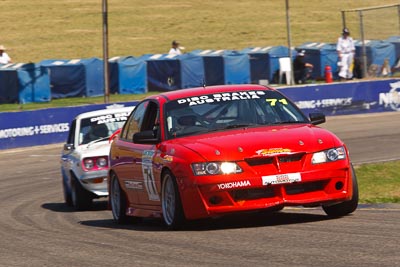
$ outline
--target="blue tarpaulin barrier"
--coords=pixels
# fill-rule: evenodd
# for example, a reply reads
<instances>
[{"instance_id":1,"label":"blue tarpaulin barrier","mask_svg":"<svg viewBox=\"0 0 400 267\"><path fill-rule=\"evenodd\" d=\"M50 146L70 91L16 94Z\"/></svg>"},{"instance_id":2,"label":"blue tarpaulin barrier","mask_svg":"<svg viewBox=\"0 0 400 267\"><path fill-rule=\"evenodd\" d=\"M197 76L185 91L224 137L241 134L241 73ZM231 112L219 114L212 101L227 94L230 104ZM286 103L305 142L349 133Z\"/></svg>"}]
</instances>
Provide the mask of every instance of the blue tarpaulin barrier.
<instances>
[{"instance_id":1,"label":"blue tarpaulin barrier","mask_svg":"<svg viewBox=\"0 0 400 267\"><path fill-rule=\"evenodd\" d=\"M58 60L44 60L39 63L40 65L49 69L52 98L77 97L82 96L88 97L95 96L99 96L104 94L103 64L102 60L95 58L90 58L88 59Z\"/></svg>"},{"instance_id":2,"label":"blue tarpaulin barrier","mask_svg":"<svg viewBox=\"0 0 400 267\"><path fill-rule=\"evenodd\" d=\"M237 51L224 51L223 55L224 63L224 68L225 84L246 84L250 83L250 62L247 54L241 53Z\"/></svg>"},{"instance_id":3,"label":"blue tarpaulin barrier","mask_svg":"<svg viewBox=\"0 0 400 267\"><path fill-rule=\"evenodd\" d=\"M156 54L151 56L147 60L147 73L148 91L168 91L180 89L182 88L181 77L181 65L178 59L179 56L174 55L162 54Z\"/></svg>"},{"instance_id":4,"label":"blue tarpaulin barrier","mask_svg":"<svg viewBox=\"0 0 400 267\"><path fill-rule=\"evenodd\" d=\"M146 63L146 59L150 57L145 55L139 58L136 58L131 56L114 58L110 60L110 66L112 66L110 69L110 84L111 92L117 92L120 94L141 94L147 92L147 80Z\"/></svg>"},{"instance_id":5,"label":"blue tarpaulin barrier","mask_svg":"<svg viewBox=\"0 0 400 267\"><path fill-rule=\"evenodd\" d=\"M307 42L295 48L299 51L305 50L304 62L307 62L313 64L313 70L311 75L315 79L319 80L324 79L325 75L325 68L327 65L331 67L332 74L334 79L338 78L338 73L339 71L337 63L338 63L338 54L336 50L336 44L328 43Z\"/></svg>"},{"instance_id":6,"label":"blue tarpaulin barrier","mask_svg":"<svg viewBox=\"0 0 400 267\"><path fill-rule=\"evenodd\" d=\"M186 88L199 87L203 85L205 81L204 63L203 59L199 56L193 53L182 54L179 58L181 67L181 78L182 88Z\"/></svg>"},{"instance_id":7,"label":"blue tarpaulin barrier","mask_svg":"<svg viewBox=\"0 0 400 267\"><path fill-rule=\"evenodd\" d=\"M400 57L400 36L392 36L385 40L388 42L392 43L395 47L395 56L397 61Z\"/></svg>"},{"instance_id":8,"label":"blue tarpaulin barrier","mask_svg":"<svg viewBox=\"0 0 400 267\"><path fill-rule=\"evenodd\" d=\"M391 43L386 41L374 40L366 40L365 43L366 48L367 64L368 67L373 64L378 65L380 68L383 64L385 59L389 59L389 65L393 67L396 61L396 57L395 46ZM361 60L363 54L362 41L355 41L356 53L356 57Z\"/></svg>"},{"instance_id":9,"label":"blue tarpaulin barrier","mask_svg":"<svg viewBox=\"0 0 400 267\"><path fill-rule=\"evenodd\" d=\"M210 50L196 50L191 52L192 53L202 58L203 59L204 73L204 78L203 80L205 85L210 86L217 85L221 85L225 84L224 64L224 60L222 56L224 50L216 50L218 51Z\"/></svg>"},{"instance_id":10,"label":"blue tarpaulin barrier","mask_svg":"<svg viewBox=\"0 0 400 267\"><path fill-rule=\"evenodd\" d=\"M9 103L17 103L19 102L18 87L18 76L17 72L13 69L8 68L9 65L0 65L0 104Z\"/></svg>"},{"instance_id":11,"label":"blue tarpaulin barrier","mask_svg":"<svg viewBox=\"0 0 400 267\"><path fill-rule=\"evenodd\" d=\"M289 56L289 49L284 46L270 46L266 47L259 47L245 48L240 52L247 54L249 58L250 63L251 83L259 84L261 80L268 80L269 83L278 83L279 73L279 58Z\"/></svg>"},{"instance_id":12,"label":"blue tarpaulin barrier","mask_svg":"<svg viewBox=\"0 0 400 267\"><path fill-rule=\"evenodd\" d=\"M50 86L50 82L47 70L39 65L32 63L25 64L21 63L13 64L2 65L0 68L0 103L18 103L22 104L34 102L47 102L51 100Z\"/></svg>"}]
</instances>

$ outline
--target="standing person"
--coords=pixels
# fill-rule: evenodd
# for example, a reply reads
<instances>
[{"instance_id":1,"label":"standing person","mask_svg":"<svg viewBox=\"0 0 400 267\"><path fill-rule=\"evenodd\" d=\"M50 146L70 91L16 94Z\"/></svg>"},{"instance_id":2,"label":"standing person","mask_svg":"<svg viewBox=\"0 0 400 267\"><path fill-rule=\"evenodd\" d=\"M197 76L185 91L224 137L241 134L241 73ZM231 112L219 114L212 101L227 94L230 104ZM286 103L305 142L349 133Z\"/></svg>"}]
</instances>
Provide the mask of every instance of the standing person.
<instances>
[{"instance_id":1,"label":"standing person","mask_svg":"<svg viewBox=\"0 0 400 267\"><path fill-rule=\"evenodd\" d=\"M294 75L295 83L298 84L303 84L311 77L311 73L314 66L310 63L304 62L305 50L301 50L297 55L293 63Z\"/></svg>"},{"instance_id":2,"label":"standing person","mask_svg":"<svg viewBox=\"0 0 400 267\"><path fill-rule=\"evenodd\" d=\"M4 51L6 51L6 48L2 45L0 45L0 64L5 64L12 63L12 61L8 54Z\"/></svg>"},{"instance_id":3,"label":"standing person","mask_svg":"<svg viewBox=\"0 0 400 267\"><path fill-rule=\"evenodd\" d=\"M172 46L170 50L169 49L169 54L174 55L181 55L182 53L181 49L182 50L185 48L181 47L180 48L180 43L178 41L174 40L173 42L172 40Z\"/></svg>"},{"instance_id":4,"label":"standing person","mask_svg":"<svg viewBox=\"0 0 400 267\"><path fill-rule=\"evenodd\" d=\"M342 32L342 36L338 38L337 47L336 49L338 53L340 65L339 77L342 79L352 79L353 75L351 66L353 63L355 48L353 39L350 37L350 33L348 28L344 28Z\"/></svg>"}]
</instances>

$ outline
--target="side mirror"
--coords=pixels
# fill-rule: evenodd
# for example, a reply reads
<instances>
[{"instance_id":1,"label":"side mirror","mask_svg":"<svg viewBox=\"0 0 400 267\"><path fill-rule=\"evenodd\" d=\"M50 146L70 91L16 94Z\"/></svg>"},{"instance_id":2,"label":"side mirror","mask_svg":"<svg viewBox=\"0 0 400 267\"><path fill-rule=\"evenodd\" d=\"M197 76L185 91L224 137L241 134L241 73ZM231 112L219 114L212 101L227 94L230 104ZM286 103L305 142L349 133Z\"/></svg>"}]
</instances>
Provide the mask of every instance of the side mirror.
<instances>
[{"instance_id":1,"label":"side mirror","mask_svg":"<svg viewBox=\"0 0 400 267\"><path fill-rule=\"evenodd\" d=\"M65 145L64 143L64 150L69 151L73 149L75 147L73 146L75 145L66 143Z\"/></svg>"},{"instance_id":2,"label":"side mirror","mask_svg":"<svg viewBox=\"0 0 400 267\"><path fill-rule=\"evenodd\" d=\"M133 135L133 141L134 143L143 144L155 144L159 143L159 139L156 135L153 130L145 130L147 131L138 132Z\"/></svg>"},{"instance_id":3,"label":"side mirror","mask_svg":"<svg viewBox=\"0 0 400 267\"><path fill-rule=\"evenodd\" d=\"M313 125L316 125L321 124L326 122L326 118L324 114L322 113L310 113L309 116L310 120Z\"/></svg>"}]
</instances>

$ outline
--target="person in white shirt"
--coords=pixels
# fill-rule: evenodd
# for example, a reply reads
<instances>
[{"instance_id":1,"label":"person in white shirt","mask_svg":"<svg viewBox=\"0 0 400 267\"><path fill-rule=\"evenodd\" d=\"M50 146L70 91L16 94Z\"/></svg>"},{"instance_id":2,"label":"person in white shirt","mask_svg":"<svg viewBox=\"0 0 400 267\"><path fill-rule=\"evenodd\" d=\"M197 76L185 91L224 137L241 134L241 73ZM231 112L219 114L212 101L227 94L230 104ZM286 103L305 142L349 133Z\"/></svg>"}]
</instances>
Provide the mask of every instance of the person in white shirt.
<instances>
[{"instance_id":1,"label":"person in white shirt","mask_svg":"<svg viewBox=\"0 0 400 267\"><path fill-rule=\"evenodd\" d=\"M5 64L12 63L12 61L8 54L5 52L6 48L2 45L0 45L0 64Z\"/></svg>"},{"instance_id":2,"label":"person in white shirt","mask_svg":"<svg viewBox=\"0 0 400 267\"><path fill-rule=\"evenodd\" d=\"M339 76L343 79L352 79L353 75L351 66L353 63L354 56L355 50L354 42L352 38L348 29L349 28L344 28L342 34L342 36L338 38L337 47L336 49L338 53L340 66Z\"/></svg>"},{"instance_id":3,"label":"person in white shirt","mask_svg":"<svg viewBox=\"0 0 400 267\"><path fill-rule=\"evenodd\" d=\"M179 46L179 42L175 40L173 42L172 40L172 45L171 49L170 49L168 54L173 55L182 55L182 51L181 50L185 48Z\"/></svg>"}]
</instances>

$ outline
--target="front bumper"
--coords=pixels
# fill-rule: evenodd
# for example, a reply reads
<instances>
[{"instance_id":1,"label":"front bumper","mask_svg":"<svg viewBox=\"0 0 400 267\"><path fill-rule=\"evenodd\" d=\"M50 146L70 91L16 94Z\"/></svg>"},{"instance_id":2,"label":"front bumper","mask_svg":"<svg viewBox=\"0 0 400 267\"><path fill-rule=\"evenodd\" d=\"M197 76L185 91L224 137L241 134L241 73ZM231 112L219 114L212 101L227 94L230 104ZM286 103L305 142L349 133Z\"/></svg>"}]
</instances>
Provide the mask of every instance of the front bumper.
<instances>
[{"instance_id":1,"label":"front bumper","mask_svg":"<svg viewBox=\"0 0 400 267\"><path fill-rule=\"evenodd\" d=\"M108 170L101 170L97 171L93 171L81 173L83 174L79 176L79 180L81 184L86 190L91 192L99 197L103 197L108 196L107 180Z\"/></svg>"},{"instance_id":2,"label":"front bumper","mask_svg":"<svg viewBox=\"0 0 400 267\"><path fill-rule=\"evenodd\" d=\"M339 164L343 166L335 166L333 163L329 169L320 169L301 172L301 181L276 184L263 185L262 176L258 176L248 177L244 174L236 175L234 181L226 182L216 180L216 183L210 183L210 179L197 179L197 183L190 186L181 185L181 196L184 209L187 219L195 219L214 216L222 214L235 212L266 209L278 206L310 206L327 205L342 202L351 199L352 195L352 183L350 167L346 164Z\"/></svg>"}]
</instances>

